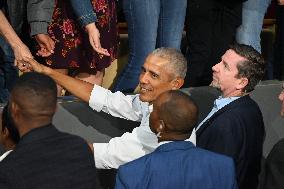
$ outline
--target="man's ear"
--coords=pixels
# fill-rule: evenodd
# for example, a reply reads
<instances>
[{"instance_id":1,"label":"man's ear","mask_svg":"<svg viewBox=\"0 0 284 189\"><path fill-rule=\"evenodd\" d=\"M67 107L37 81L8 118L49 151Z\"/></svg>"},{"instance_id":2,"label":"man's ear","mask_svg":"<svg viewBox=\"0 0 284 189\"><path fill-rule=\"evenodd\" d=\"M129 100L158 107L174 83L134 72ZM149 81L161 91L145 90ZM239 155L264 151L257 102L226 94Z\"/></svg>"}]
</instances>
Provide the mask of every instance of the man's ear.
<instances>
[{"instance_id":1,"label":"man's ear","mask_svg":"<svg viewBox=\"0 0 284 189\"><path fill-rule=\"evenodd\" d=\"M172 82L172 90L176 90L181 88L184 83L184 79L177 77L179 78L175 78Z\"/></svg>"},{"instance_id":2,"label":"man's ear","mask_svg":"<svg viewBox=\"0 0 284 189\"><path fill-rule=\"evenodd\" d=\"M9 110L11 111L9 112L11 117L15 120L17 120L18 116L19 118L20 109L19 111L19 106L14 102L11 103L11 108Z\"/></svg>"},{"instance_id":3,"label":"man's ear","mask_svg":"<svg viewBox=\"0 0 284 189\"><path fill-rule=\"evenodd\" d=\"M7 128L5 127L3 131L1 131L3 136L3 137L8 138L9 138L9 132Z\"/></svg>"},{"instance_id":4,"label":"man's ear","mask_svg":"<svg viewBox=\"0 0 284 189\"><path fill-rule=\"evenodd\" d=\"M157 132L163 132L165 128L165 124L163 120L159 120L159 127L157 128Z\"/></svg>"},{"instance_id":5,"label":"man's ear","mask_svg":"<svg viewBox=\"0 0 284 189\"><path fill-rule=\"evenodd\" d=\"M248 84L248 79L244 77L243 77L241 78L240 79L240 80L236 88L239 89L244 89Z\"/></svg>"}]
</instances>

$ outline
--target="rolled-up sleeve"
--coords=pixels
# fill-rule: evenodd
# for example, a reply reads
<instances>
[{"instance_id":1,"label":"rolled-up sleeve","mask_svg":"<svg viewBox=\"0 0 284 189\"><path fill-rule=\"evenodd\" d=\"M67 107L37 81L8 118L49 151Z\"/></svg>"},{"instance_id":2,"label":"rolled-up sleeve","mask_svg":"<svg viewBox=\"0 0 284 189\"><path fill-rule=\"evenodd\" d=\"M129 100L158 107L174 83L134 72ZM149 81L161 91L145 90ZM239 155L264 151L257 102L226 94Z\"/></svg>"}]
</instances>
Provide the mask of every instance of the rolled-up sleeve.
<instances>
[{"instance_id":1,"label":"rolled-up sleeve","mask_svg":"<svg viewBox=\"0 0 284 189\"><path fill-rule=\"evenodd\" d=\"M80 25L81 26L83 27L86 26L86 25L97 21L96 13L94 11L92 4L90 0L83 0L85 1L79 0L70 0L71 5L73 10Z\"/></svg>"},{"instance_id":2,"label":"rolled-up sleeve","mask_svg":"<svg viewBox=\"0 0 284 189\"><path fill-rule=\"evenodd\" d=\"M51 21L54 9L55 4L55 0L28 0L27 9L27 18L30 25L31 31L30 35L32 36L40 33L47 34L47 30L48 26Z\"/></svg>"}]
</instances>

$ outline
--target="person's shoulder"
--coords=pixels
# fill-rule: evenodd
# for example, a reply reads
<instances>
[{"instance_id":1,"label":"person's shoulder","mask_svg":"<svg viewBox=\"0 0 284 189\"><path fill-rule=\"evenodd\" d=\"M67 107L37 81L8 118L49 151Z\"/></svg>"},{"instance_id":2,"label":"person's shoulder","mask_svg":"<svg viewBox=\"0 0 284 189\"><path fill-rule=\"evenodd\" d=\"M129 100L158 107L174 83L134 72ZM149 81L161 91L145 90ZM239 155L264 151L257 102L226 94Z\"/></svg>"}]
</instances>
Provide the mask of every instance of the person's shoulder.
<instances>
[{"instance_id":1,"label":"person's shoulder","mask_svg":"<svg viewBox=\"0 0 284 189\"><path fill-rule=\"evenodd\" d=\"M200 156L200 157L208 160L208 162L218 164L218 165L221 164L225 166L223 167L233 167L234 163L232 158L228 156L221 154L210 151L197 147L196 146L195 150L198 156Z\"/></svg>"}]
</instances>

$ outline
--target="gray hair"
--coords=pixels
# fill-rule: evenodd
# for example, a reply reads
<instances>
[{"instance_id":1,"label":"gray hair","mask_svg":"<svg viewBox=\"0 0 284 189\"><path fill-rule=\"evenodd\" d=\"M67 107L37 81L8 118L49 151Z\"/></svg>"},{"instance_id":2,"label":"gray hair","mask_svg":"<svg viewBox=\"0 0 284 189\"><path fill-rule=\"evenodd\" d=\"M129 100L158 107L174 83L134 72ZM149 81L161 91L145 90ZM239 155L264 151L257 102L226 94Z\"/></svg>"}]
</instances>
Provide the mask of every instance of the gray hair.
<instances>
[{"instance_id":1,"label":"gray hair","mask_svg":"<svg viewBox=\"0 0 284 189\"><path fill-rule=\"evenodd\" d=\"M187 61L184 56L179 50L172 48L161 47L153 51L151 54L152 55L162 58L166 59L168 62L167 66L166 67L175 77L179 77L183 79L185 78L187 70Z\"/></svg>"}]
</instances>

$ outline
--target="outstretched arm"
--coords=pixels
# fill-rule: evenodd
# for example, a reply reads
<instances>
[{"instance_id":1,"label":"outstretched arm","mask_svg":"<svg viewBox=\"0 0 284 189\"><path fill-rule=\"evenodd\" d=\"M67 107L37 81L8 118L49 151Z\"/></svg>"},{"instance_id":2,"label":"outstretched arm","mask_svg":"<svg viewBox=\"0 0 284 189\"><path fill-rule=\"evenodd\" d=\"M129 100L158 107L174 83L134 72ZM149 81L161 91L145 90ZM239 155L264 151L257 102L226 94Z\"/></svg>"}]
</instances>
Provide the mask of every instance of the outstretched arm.
<instances>
[{"instance_id":1,"label":"outstretched arm","mask_svg":"<svg viewBox=\"0 0 284 189\"><path fill-rule=\"evenodd\" d=\"M29 63L30 69L40 73L46 74L47 75L54 79L56 83L57 83L76 96L82 100L86 102L89 102L92 90L94 86L94 85L91 84L87 82L74 78L71 77L58 72L50 68L38 63L38 62L32 59L25 60ZM29 71L21 68L18 68L22 71Z\"/></svg>"}]
</instances>

